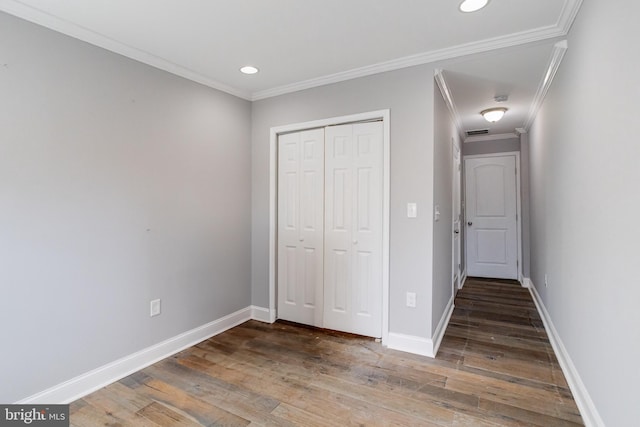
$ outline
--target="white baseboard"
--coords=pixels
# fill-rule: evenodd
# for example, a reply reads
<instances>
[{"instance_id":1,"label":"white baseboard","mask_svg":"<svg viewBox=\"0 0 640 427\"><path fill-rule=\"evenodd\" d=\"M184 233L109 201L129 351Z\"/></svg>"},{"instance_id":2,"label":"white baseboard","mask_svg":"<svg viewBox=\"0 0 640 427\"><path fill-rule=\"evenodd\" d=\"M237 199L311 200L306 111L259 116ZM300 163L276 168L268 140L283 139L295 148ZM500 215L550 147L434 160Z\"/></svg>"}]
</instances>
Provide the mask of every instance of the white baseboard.
<instances>
[{"instance_id":1,"label":"white baseboard","mask_svg":"<svg viewBox=\"0 0 640 427\"><path fill-rule=\"evenodd\" d=\"M181 334L81 375L19 401L18 404L52 404L56 403L65 404L70 403L148 366L251 319L252 315L252 307L247 307L236 312Z\"/></svg>"},{"instance_id":2,"label":"white baseboard","mask_svg":"<svg viewBox=\"0 0 640 427\"><path fill-rule=\"evenodd\" d=\"M586 427L606 427L596 408L570 356L561 339L539 294L531 279L525 278L523 285L526 283L539 313L542 319L550 341L571 391L581 414Z\"/></svg>"},{"instance_id":3,"label":"white baseboard","mask_svg":"<svg viewBox=\"0 0 640 427\"><path fill-rule=\"evenodd\" d=\"M391 332L389 332L388 336L384 343L388 348L420 355L435 358L439 347L454 309L454 299L451 298L440 321L432 338L430 339L422 337Z\"/></svg>"},{"instance_id":4,"label":"white baseboard","mask_svg":"<svg viewBox=\"0 0 640 427\"><path fill-rule=\"evenodd\" d=\"M433 350L434 358L437 354L438 350L445 333L454 309L454 297L452 296L438 325L436 329L432 338Z\"/></svg>"},{"instance_id":5,"label":"white baseboard","mask_svg":"<svg viewBox=\"0 0 640 427\"><path fill-rule=\"evenodd\" d=\"M275 312L267 308L256 306L251 306L251 319L266 323L274 323L276 319Z\"/></svg>"},{"instance_id":6,"label":"white baseboard","mask_svg":"<svg viewBox=\"0 0 640 427\"><path fill-rule=\"evenodd\" d=\"M430 339L411 335L407 335L399 333L389 332L386 342L387 347L391 349L412 353L433 358L435 357L433 349L433 341Z\"/></svg>"},{"instance_id":7,"label":"white baseboard","mask_svg":"<svg viewBox=\"0 0 640 427\"><path fill-rule=\"evenodd\" d=\"M521 283L522 287L527 288L532 288L532 282L530 278L524 277L523 277L521 281Z\"/></svg>"},{"instance_id":8,"label":"white baseboard","mask_svg":"<svg viewBox=\"0 0 640 427\"><path fill-rule=\"evenodd\" d=\"M459 289L462 289L467 278L467 274L466 269L462 272L462 278L461 280Z\"/></svg>"}]
</instances>

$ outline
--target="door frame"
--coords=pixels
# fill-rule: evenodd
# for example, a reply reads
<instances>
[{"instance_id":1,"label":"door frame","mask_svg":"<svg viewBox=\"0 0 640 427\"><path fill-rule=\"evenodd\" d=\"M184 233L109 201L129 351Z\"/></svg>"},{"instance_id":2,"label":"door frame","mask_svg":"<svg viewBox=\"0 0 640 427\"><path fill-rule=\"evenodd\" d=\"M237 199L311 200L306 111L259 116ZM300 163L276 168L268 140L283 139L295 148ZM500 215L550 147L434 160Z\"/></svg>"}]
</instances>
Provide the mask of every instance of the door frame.
<instances>
[{"instance_id":1,"label":"door frame","mask_svg":"<svg viewBox=\"0 0 640 427\"><path fill-rule=\"evenodd\" d=\"M376 120L383 120L383 194L382 231L382 344L386 345L389 332L389 258L390 194L390 109L362 113L272 127L270 131L270 159L269 170L270 174L269 197L269 321L273 323L277 317L277 301L276 297L277 277L277 185L278 167L277 156L278 136L281 134L323 127Z\"/></svg>"},{"instance_id":2,"label":"door frame","mask_svg":"<svg viewBox=\"0 0 640 427\"><path fill-rule=\"evenodd\" d=\"M516 176L516 207L517 261L517 274L518 280L522 285L523 281L522 248L522 239L521 188L521 173L520 152L515 151L511 152L506 152L485 154L467 155L463 155L463 171L464 186L466 190L467 176L467 170L465 162L467 159L482 158L494 158L514 156L517 171ZM465 244L465 260L468 260L467 251L469 246L467 240L469 234L465 232L464 240ZM467 195L465 190L464 195L465 206L463 226L467 223L467 217L466 201ZM466 262L465 269L466 271Z\"/></svg>"},{"instance_id":3,"label":"door frame","mask_svg":"<svg viewBox=\"0 0 640 427\"><path fill-rule=\"evenodd\" d=\"M462 169L463 157L461 148L455 143L455 139L451 137L452 161L452 248L452 279L457 275L457 281L453 283L452 295L455 297L457 291L462 288L463 283L462 278L462 268L455 265L456 256L455 239L455 223L456 219L459 221L458 244L457 256L459 265L462 266L462 242L463 238L462 234L463 230L462 194L463 174ZM458 179L457 200L453 197L456 193L455 188L456 178ZM459 218L453 217L458 207L459 209ZM456 152L458 156L456 159ZM458 164L456 166L456 160Z\"/></svg>"}]
</instances>

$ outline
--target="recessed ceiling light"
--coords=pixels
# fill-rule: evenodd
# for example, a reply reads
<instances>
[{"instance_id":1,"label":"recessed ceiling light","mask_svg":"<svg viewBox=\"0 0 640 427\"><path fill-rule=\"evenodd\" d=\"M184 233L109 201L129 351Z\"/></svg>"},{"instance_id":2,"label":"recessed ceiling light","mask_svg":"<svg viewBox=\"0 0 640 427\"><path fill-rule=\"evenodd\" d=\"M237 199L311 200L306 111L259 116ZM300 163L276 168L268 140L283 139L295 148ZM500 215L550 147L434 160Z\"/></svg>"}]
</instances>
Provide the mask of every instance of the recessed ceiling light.
<instances>
[{"instance_id":1,"label":"recessed ceiling light","mask_svg":"<svg viewBox=\"0 0 640 427\"><path fill-rule=\"evenodd\" d=\"M259 71L256 67L250 66L245 66L241 68L240 67L240 71L245 74L255 74Z\"/></svg>"},{"instance_id":2,"label":"recessed ceiling light","mask_svg":"<svg viewBox=\"0 0 640 427\"><path fill-rule=\"evenodd\" d=\"M489 0L465 0L460 4L459 8L461 11L466 13L470 12L474 12L481 9L486 6Z\"/></svg>"}]
</instances>

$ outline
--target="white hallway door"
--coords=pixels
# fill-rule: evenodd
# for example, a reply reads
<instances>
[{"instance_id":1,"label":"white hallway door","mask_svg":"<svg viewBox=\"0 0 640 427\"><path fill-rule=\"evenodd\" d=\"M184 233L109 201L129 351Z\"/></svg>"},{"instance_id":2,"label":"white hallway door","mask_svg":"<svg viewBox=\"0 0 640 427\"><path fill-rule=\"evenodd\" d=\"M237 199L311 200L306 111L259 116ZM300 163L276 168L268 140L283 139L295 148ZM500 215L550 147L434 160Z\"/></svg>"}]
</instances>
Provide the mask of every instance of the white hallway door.
<instances>
[{"instance_id":1,"label":"white hallway door","mask_svg":"<svg viewBox=\"0 0 640 427\"><path fill-rule=\"evenodd\" d=\"M278 318L367 336L382 337L382 229L383 155L382 122L371 122L335 126L279 136L278 145ZM318 186L318 177L322 178Z\"/></svg>"},{"instance_id":2,"label":"white hallway door","mask_svg":"<svg viewBox=\"0 0 640 427\"><path fill-rule=\"evenodd\" d=\"M511 279L518 279L517 197L516 184L517 180L516 159L515 155L473 158L465 159L466 193L466 234L467 272L468 276Z\"/></svg>"}]
</instances>

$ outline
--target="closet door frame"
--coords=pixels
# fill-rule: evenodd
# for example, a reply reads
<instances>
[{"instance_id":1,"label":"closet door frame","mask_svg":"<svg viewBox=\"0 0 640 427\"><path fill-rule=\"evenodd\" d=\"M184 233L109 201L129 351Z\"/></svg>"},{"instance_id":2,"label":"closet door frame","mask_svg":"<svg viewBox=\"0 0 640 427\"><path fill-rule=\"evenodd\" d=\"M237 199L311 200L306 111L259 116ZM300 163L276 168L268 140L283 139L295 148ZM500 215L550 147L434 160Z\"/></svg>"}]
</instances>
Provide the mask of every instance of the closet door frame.
<instances>
[{"instance_id":1,"label":"closet door frame","mask_svg":"<svg viewBox=\"0 0 640 427\"><path fill-rule=\"evenodd\" d=\"M275 322L277 315L277 303L276 299L277 277L277 192L278 163L277 159L278 135L286 133L306 130L315 128L376 120L382 120L383 126L383 196L382 231L382 344L386 346L389 330L389 235L390 213L390 110L386 109L345 116L336 117L275 127L270 128L270 183L269 198L270 202L269 221L270 226L269 239L269 321Z\"/></svg>"}]
</instances>

